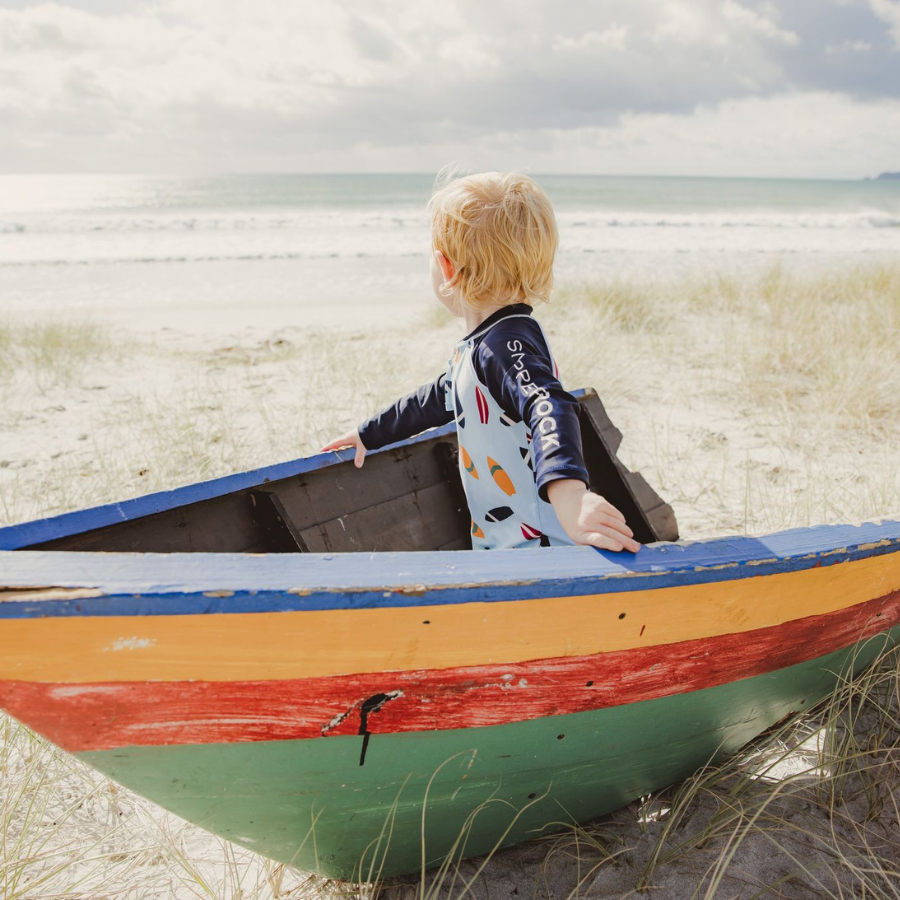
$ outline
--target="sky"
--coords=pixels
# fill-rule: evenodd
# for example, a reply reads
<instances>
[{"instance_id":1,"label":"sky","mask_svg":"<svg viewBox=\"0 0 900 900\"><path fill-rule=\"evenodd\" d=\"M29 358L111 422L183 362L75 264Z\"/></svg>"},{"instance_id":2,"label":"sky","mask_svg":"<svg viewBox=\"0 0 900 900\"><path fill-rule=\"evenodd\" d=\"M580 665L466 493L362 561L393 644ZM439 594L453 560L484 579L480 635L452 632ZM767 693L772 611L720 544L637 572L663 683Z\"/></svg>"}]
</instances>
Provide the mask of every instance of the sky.
<instances>
[{"instance_id":1,"label":"sky","mask_svg":"<svg viewBox=\"0 0 900 900\"><path fill-rule=\"evenodd\" d=\"M76 0L52 3L0 0L0 172L118 172L195 174L226 172L433 172L444 166L573 173L835 178L857 178L900 169L900 0L343 0Z\"/></svg>"}]
</instances>

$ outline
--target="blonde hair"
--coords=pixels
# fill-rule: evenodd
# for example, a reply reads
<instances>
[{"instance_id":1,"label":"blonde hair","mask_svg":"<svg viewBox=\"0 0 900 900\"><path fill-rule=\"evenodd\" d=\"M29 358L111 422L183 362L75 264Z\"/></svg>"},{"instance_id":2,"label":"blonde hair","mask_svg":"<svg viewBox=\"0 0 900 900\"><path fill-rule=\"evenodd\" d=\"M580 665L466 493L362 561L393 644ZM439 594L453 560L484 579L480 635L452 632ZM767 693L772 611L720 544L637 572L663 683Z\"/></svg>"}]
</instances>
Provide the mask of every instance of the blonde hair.
<instances>
[{"instance_id":1,"label":"blonde hair","mask_svg":"<svg viewBox=\"0 0 900 900\"><path fill-rule=\"evenodd\" d=\"M433 246L454 263L455 275L444 287L448 294L455 290L463 302L475 308L501 303L547 301L553 286L553 263L558 244L558 235L553 209L544 191L525 174L490 172L460 177L436 188L429 202Z\"/></svg>"}]
</instances>

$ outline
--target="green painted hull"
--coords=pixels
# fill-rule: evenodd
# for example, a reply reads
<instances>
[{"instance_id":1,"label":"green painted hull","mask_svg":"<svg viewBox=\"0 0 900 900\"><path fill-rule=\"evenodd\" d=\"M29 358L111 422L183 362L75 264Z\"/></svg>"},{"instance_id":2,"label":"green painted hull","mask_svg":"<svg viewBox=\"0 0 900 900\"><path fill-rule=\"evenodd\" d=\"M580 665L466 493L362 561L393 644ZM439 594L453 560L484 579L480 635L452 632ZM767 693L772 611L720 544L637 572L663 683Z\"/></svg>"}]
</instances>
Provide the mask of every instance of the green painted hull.
<instances>
[{"instance_id":1,"label":"green painted hull","mask_svg":"<svg viewBox=\"0 0 900 900\"><path fill-rule=\"evenodd\" d=\"M341 878L365 880L434 866L449 856L471 856L619 808L637 797L684 778L712 759L727 756L789 713L816 703L834 688L838 674L868 665L886 645L880 639L806 663L704 690L597 711L549 717L502 726L370 736L363 766L359 765L363 738L342 736L308 740L130 748L80 753L80 758L130 788L211 831L262 854L297 867ZM900 626L890 633L893 640L900 638Z\"/></svg>"}]
</instances>

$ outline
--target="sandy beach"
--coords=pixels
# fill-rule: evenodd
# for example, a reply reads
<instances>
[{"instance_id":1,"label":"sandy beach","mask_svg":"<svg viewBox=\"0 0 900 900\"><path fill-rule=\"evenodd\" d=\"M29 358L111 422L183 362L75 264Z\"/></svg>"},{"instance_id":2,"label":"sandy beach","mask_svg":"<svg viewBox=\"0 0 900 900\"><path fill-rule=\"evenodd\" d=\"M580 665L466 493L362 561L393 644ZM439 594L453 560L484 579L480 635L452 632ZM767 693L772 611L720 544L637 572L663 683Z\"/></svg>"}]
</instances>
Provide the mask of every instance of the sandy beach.
<instances>
[{"instance_id":1,"label":"sandy beach","mask_svg":"<svg viewBox=\"0 0 900 900\"><path fill-rule=\"evenodd\" d=\"M629 467L639 470L675 509L683 538L766 532L814 523L845 522L900 512L900 340L900 270L888 263L793 270L786 261L740 276L729 272L676 276L655 283L617 278L562 284L550 306L540 310L567 386L594 386L625 439L620 455ZM812 775L772 788L733 769L622 810L578 832L504 851L482 867L465 861L454 878L353 889L289 870L207 835L107 781L4 718L0 726L0 765L5 772L0 800L0 883L7 897L282 897L459 895L472 877L471 896L621 897L639 889L662 898L779 896L795 898L856 895L865 879L839 857L862 834L886 871L868 875L870 896L897 896L897 696L881 733L878 802L862 788L826 802L828 779L811 777L824 763L814 739L787 761ZM331 437L440 370L460 328L426 299L397 318L377 324L344 313L328 327L308 323L280 306L159 310L130 315L99 310L51 315L9 311L0 323L0 522L6 525L310 454ZM735 790L746 810L765 805L764 819L737 837L741 819L722 817ZM819 727L813 720L769 741L784 754ZM863 744L873 725L857 722Z\"/></svg>"}]
</instances>

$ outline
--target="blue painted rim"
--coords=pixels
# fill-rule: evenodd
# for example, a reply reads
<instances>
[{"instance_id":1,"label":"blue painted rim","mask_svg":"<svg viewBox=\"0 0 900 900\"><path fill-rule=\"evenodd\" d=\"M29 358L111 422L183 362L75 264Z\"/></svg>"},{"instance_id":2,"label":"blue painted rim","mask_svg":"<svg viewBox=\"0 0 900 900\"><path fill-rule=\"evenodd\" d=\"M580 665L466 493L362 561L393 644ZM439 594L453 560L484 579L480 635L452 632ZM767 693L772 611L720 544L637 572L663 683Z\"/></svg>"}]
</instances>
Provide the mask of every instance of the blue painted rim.
<instances>
[{"instance_id":1,"label":"blue painted rim","mask_svg":"<svg viewBox=\"0 0 900 900\"><path fill-rule=\"evenodd\" d=\"M0 617L169 615L428 606L478 602L493 602L625 592L736 580L821 567L900 552L900 520L886 520L855 525L816 526L759 537L737 537L644 546L637 554L617 554L585 547L544 548L532 550L427 552L363 554L148 554L23 551L0 553L0 587L9 590L49 587L97 590L102 596L67 599L0 598Z\"/></svg>"}]
</instances>

